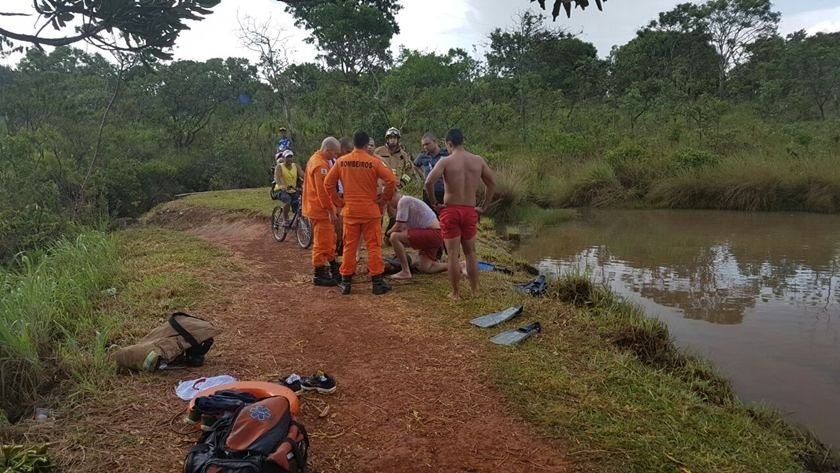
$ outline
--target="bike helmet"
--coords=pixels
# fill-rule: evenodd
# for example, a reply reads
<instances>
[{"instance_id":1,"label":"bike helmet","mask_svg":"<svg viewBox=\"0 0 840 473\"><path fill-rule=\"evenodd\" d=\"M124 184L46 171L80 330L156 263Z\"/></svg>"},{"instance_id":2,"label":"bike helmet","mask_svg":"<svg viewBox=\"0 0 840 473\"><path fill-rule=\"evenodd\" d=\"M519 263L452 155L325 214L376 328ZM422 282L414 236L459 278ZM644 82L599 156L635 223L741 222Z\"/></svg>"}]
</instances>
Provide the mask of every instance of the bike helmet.
<instances>
[{"instance_id":1,"label":"bike helmet","mask_svg":"<svg viewBox=\"0 0 840 473\"><path fill-rule=\"evenodd\" d=\"M282 152L282 156L284 159L289 157L293 157L294 156L294 152L292 150L288 150L288 149Z\"/></svg>"},{"instance_id":2,"label":"bike helmet","mask_svg":"<svg viewBox=\"0 0 840 473\"><path fill-rule=\"evenodd\" d=\"M393 137L391 136L401 137L400 130L394 127L390 127L386 132L386 138Z\"/></svg>"}]
</instances>

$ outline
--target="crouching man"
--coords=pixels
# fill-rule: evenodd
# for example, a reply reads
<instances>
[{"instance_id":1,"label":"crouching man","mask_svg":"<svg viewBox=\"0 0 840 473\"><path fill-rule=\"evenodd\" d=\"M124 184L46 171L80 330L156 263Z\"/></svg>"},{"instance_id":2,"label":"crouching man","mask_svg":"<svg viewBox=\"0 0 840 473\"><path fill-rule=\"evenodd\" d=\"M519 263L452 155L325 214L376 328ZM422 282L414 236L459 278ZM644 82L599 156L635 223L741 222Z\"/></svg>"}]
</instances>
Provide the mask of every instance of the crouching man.
<instances>
[{"instance_id":1,"label":"crouching man","mask_svg":"<svg viewBox=\"0 0 840 473\"><path fill-rule=\"evenodd\" d=\"M431 208L421 200L395 192L390 204L395 211L396 223L390 235L390 241L398 259L401 265L401 272L390 276L395 279L410 279L412 276L406 252L406 246L418 250L417 270L422 273L439 273L447 270L447 265L437 261L439 252L444 245L439 221Z\"/></svg>"}]
</instances>

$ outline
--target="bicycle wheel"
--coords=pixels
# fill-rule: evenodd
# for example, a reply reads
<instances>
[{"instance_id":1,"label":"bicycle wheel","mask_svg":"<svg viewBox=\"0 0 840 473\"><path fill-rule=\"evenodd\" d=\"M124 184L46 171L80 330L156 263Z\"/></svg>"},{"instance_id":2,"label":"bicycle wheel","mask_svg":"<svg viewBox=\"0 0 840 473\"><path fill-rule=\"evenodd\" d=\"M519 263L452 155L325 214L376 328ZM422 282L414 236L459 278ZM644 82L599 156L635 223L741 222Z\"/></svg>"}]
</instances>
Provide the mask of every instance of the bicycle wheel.
<instances>
[{"instance_id":1,"label":"bicycle wheel","mask_svg":"<svg viewBox=\"0 0 840 473\"><path fill-rule=\"evenodd\" d=\"M309 220L301 214L298 218L298 223L296 233L298 242L300 247L304 249L310 248L313 238L313 234L311 224Z\"/></svg>"},{"instance_id":2,"label":"bicycle wheel","mask_svg":"<svg viewBox=\"0 0 840 473\"><path fill-rule=\"evenodd\" d=\"M285 240L287 233L287 227L283 218L283 206L276 206L273 211L271 221L272 233L274 238L277 242L281 242Z\"/></svg>"}]
</instances>

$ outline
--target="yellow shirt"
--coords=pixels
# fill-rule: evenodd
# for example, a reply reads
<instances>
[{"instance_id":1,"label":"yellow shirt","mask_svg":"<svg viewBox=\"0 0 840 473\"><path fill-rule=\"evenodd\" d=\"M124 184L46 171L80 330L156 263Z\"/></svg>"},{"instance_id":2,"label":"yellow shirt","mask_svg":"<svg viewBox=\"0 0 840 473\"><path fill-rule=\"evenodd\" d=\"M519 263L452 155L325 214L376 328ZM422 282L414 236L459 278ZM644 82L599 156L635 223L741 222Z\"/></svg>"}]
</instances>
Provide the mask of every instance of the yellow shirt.
<instances>
[{"instance_id":1,"label":"yellow shirt","mask_svg":"<svg viewBox=\"0 0 840 473\"><path fill-rule=\"evenodd\" d=\"M279 166L280 172L280 182L276 183L275 190L279 190L280 186L286 185L287 189L286 192L292 193L296 192L295 188L298 181L298 167L294 164L291 169L287 168L285 165L281 164L277 166Z\"/></svg>"}]
</instances>

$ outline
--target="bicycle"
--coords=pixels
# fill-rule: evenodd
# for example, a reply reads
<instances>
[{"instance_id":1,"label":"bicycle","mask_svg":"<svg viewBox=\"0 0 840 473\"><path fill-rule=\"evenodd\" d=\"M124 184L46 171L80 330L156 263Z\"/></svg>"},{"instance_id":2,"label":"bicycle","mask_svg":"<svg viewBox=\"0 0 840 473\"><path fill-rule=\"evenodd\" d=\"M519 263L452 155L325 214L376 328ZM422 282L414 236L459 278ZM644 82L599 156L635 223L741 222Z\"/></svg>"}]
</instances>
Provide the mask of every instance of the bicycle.
<instances>
[{"instance_id":1,"label":"bicycle","mask_svg":"<svg viewBox=\"0 0 840 473\"><path fill-rule=\"evenodd\" d=\"M283 208L285 204L278 205L274 208L271 219L272 235L277 242L283 242L286 238L289 231L294 229L299 246L303 249L307 249L311 246L313 237L311 225L308 219L301 214L301 205L299 200L292 210L293 214L290 220L286 222L283 216Z\"/></svg>"}]
</instances>

